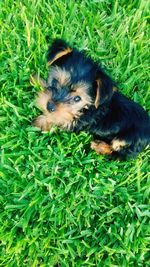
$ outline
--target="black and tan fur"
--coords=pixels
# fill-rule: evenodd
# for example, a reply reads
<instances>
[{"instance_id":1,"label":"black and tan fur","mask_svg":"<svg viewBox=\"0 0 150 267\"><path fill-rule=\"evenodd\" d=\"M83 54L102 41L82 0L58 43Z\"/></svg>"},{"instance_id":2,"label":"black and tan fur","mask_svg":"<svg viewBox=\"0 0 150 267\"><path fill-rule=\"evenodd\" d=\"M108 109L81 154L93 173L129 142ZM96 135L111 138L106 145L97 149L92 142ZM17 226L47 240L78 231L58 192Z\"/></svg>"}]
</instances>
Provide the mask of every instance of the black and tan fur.
<instances>
[{"instance_id":1,"label":"black and tan fur","mask_svg":"<svg viewBox=\"0 0 150 267\"><path fill-rule=\"evenodd\" d=\"M91 148L100 154L116 155L121 158L128 156L133 156L142 150L145 146L149 144L150 138L150 121L149 117L142 107L130 100L119 92L118 92L114 83L108 75L101 69L99 65L86 56L84 53L72 48L65 42L61 40L55 40L48 51L47 58L50 69L47 81L39 79L35 76L31 78L31 83L34 84L38 81L43 89L38 95L36 100L38 107L44 112L35 121L35 125L44 131L48 131L54 124L64 129L77 132L83 130L87 131L93 135L94 139L91 144Z\"/></svg>"}]
</instances>

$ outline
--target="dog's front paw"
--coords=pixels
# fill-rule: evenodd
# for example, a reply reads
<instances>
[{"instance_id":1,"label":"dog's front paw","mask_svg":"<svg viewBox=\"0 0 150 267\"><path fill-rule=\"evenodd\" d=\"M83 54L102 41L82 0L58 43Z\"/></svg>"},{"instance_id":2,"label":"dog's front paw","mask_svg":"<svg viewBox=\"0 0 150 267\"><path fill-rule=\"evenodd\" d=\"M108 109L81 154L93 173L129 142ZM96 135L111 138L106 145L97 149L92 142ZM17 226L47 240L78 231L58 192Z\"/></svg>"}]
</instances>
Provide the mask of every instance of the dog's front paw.
<instances>
[{"instance_id":1,"label":"dog's front paw","mask_svg":"<svg viewBox=\"0 0 150 267\"><path fill-rule=\"evenodd\" d=\"M33 122L33 126L34 126L40 129L45 132L49 131L52 126L53 125L49 122L48 121L46 116L42 115L40 115L40 116L36 118Z\"/></svg>"},{"instance_id":2,"label":"dog's front paw","mask_svg":"<svg viewBox=\"0 0 150 267\"><path fill-rule=\"evenodd\" d=\"M94 141L92 142L91 143L91 149L95 150L98 154L106 155L110 155L112 152L112 150L110 145L102 141Z\"/></svg>"}]
</instances>

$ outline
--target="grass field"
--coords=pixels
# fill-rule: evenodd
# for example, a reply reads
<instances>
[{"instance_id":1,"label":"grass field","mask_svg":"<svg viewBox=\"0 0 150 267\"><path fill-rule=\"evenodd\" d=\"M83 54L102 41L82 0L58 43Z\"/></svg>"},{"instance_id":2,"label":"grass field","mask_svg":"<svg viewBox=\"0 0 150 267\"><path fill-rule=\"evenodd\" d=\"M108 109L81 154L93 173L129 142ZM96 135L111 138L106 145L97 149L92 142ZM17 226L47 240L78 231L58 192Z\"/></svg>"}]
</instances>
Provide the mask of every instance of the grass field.
<instances>
[{"instance_id":1,"label":"grass field","mask_svg":"<svg viewBox=\"0 0 150 267\"><path fill-rule=\"evenodd\" d=\"M81 49L85 49L92 58L102 61L109 73L120 85L120 90L128 96L144 106L145 110L150 111L150 90L148 89L149 71L148 67L149 53L148 45L149 37L147 20L149 15L148 8L149 1L145 0L113 0L85 0L81 1L57 0L26 0L21 1L3 0L0 4L0 100L1 104L0 131L1 155L0 188L0 266L11 267L54 267L83 267L87 266L110 267L148 267L148 245L150 241L149 216L149 189L150 181L148 175L150 171L150 155L148 149L142 152L136 159L125 162L112 161L89 150L91 136L83 132L79 135L55 129L49 133L42 133L35 128L31 127L31 120L41 112L35 107L34 101L38 88L30 86L29 79L31 73L38 73L44 78L48 77L45 56L49 42L56 37L62 37Z\"/></svg>"}]
</instances>

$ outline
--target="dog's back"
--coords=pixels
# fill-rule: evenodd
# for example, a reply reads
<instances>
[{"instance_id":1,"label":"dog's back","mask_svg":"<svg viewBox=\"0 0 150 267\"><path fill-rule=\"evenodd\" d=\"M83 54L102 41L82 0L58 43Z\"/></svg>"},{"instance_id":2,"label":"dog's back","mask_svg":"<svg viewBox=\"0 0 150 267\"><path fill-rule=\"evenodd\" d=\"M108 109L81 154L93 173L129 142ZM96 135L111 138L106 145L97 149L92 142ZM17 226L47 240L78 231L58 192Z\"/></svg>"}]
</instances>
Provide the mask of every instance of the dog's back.
<instances>
[{"instance_id":1,"label":"dog's back","mask_svg":"<svg viewBox=\"0 0 150 267\"><path fill-rule=\"evenodd\" d=\"M121 157L126 156L136 156L139 152L143 150L143 148L150 144L150 118L144 109L139 105L133 101L128 99L127 97L118 92L115 92L111 100L110 105L109 111L103 121L104 125L111 129L111 138L117 140L124 141L126 145L119 148L118 149L117 145L115 149L115 140L113 145L114 149L114 153ZM115 132L113 137L113 128ZM115 130L118 129L118 132Z\"/></svg>"}]
</instances>

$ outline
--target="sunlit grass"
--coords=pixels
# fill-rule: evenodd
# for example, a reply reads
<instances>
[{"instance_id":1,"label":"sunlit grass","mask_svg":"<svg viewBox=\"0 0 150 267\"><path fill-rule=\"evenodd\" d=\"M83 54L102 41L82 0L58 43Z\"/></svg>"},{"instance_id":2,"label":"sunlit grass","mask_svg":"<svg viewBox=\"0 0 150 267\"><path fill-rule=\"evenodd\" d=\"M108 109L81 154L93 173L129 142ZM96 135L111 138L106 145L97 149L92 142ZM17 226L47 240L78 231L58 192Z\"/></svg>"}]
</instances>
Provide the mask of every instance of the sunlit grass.
<instances>
[{"instance_id":1,"label":"sunlit grass","mask_svg":"<svg viewBox=\"0 0 150 267\"><path fill-rule=\"evenodd\" d=\"M149 233L148 224L150 215L149 210L149 163L150 157L148 149L141 153L136 159L125 162L110 161L105 157L99 156L89 148L91 136L83 132L79 135L67 133L55 128L51 133L42 133L31 126L31 120L40 113L33 103L38 89L30 86L29 79L31 73L39 73L43 78L47 76L47 72L45 55L49 43L56 37L61 37L80 48L84 48L91 57L102 62L107 68L110 75L120 84L120 88L125 94L144 106L145 110L150 111L150 92L148 88L149 75L148 62L148 1L73 1L43 0L9 1L3 0L0 4L0 23L1 27L0 38L0 90L1 112L0 123L1 127L0 136L1 149L0 194L1 209L0 218L0 237L1 243L0 266L38 266L42 267L53 266L66 267L75 266L107 266L112 267L119 266L148 266L148 253Z\"/></svg>"}]
</instances>

